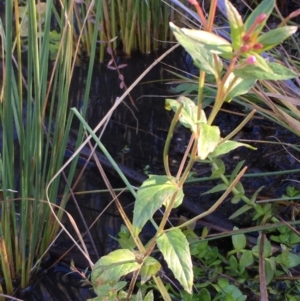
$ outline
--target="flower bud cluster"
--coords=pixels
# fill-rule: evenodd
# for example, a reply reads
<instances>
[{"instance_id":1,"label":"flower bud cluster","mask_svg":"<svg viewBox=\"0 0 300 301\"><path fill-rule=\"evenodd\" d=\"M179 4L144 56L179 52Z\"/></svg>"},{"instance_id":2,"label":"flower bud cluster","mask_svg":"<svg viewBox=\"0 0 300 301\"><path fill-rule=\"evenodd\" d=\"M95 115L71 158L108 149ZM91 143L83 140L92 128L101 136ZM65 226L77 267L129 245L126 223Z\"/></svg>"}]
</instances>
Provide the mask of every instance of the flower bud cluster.
<instances>
[{"instance_id":1,"label":"flower bud cluster","mask_svg":"<svg viewBox=\"0 0 300 301\"><path fill-rule=\"evenodd\" d=\"M264 22L267 17L268 16L264 13L263 13L258 16L257 17L255 21L249 29L244 35L242 38L242 45L238 51L237 55L238 54L244 55L254 50L255 51L259 50L263 48L263 44L254 42L256 41L256 33L255 31L259 25L263 22ZM255 56L252 55L247 58L246 62L249 64L255 64L256 60Z\"/></svg>"}]
</instances>

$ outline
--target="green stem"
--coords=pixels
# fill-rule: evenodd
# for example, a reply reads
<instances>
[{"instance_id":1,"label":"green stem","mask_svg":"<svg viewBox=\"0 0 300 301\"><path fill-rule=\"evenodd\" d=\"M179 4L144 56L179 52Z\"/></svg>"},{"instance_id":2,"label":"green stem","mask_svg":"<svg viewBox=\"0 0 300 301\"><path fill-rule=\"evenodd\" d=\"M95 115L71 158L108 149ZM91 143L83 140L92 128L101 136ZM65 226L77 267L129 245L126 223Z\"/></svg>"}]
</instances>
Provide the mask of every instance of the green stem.
<instances>
[{"instance_id":1,"label":"green stem","mask_svg":"<svg viewBox=\"0 0 300 301\"><path fill-rule=\"evenodd\" d=\"M224 138L223 139L221 143L220 144L230 139L235 136L235 135L241 131L241 130L246 124L253 116L256 112L256 110L252 110L242 122L229 134Z\"/></svg>"},{"instance_id":2,"label":"green stem","mask_svg":"<svg viewBox=\"0 0 300 301\"><path fill-rule=\"evenodd\" d=\"M161 294L161 295L165 301L172 301L168 292L166 289L166 288L160 277L154 276L152 276L152 277L156 284Z\"/></svg>"},{"instance_id":3,"label":"green stem","mask_svg":"<svg viewBox=\"0 0 300 301\"><path fill-rule=\"evenodd\" d=\"M197 141L195 141L191 152L190 159L182 175L178 184L179 187L182 187L186 181L189 174L195 162L196 155L197 151Z\"/></svg>"},{"instance_id":4,"label":"green stem","mask_svg":"<svg viewBox=\"0 0 300 301\"><path fill-rule=\"evenodd\" d=\"M194 135L191 136L191 137L188 145L185 152L180 164L176 177L176 181L177 183L180 179L182 172L183 169L187 159L190 152L190 150L193 144L195 139Z\"/></svg>"},{"instance_id":5,"label":"green stem","mask_svg":"<svg viewBox=\"0 0 300 301\"><path fill-rule=\"evenodd\" d=\"M174 130L178 122L181 111L183 107L183 105L181 102L180 106L174 116L171 123L166 140L163 153L163 160L165 171L168 177L171 179L172 177L169 166L169 149L171 141L173 136Z\"/></svg>"},{"instance_id":6,"label":"green stem","mask_svg":"<svg viewBox=\"0 0 300 301\"><path fill-rule=\"evenodd\" d=\"M207 124L210 125L212 124L223 103L225 99L225 95L224 90L225 84L229 76L232 72L234 68L237 57L233 57L231 60L226 72L223 78L222 79L220 84L218 84L218 88L216 97L214 105L211 113L208 120Z\"/></svg>"},{"instance_id":7,"label":"green stem","mask_svg":"<svg viewBox=\"0 0 300 301\"><path fill-rule=\"evenodd\" d=\"M204 90L205 82L206 73L205 72L201 70L199 80L198 96L197 107L198 105L197 119L199 120L201 116L202 107L203 99L203 94Z\"/></svg>"}]
</instances>

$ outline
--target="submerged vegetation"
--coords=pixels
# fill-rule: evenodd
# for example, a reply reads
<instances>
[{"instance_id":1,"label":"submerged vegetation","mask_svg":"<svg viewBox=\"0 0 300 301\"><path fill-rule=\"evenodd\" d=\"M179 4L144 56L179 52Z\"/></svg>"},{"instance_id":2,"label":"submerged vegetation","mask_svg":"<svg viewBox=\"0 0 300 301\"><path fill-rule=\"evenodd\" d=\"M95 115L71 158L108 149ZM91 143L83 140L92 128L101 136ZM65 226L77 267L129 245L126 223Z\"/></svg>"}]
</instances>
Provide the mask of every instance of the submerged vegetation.
<instances>
[{"instance_id":1,"label":"submerged vegetation","mask_svg":"<svg viewBox=\"0 0 300 301\"><path fill-rule=\"evenodd\" d=\"M5 5L5 23L0 19L1 61L3 76L0 96L1 142L0 172L1 176L0 267L1 286L0 297L4 301L4 294L15 295L17 289L25 289L47 255L49 248L61 231L65 231L87 260L92 271L90 278L72 266L94 289L97 296L92 300L154 300L154 291L164 300L246 300L248 295L267 300L270 296L275 300L299 300L300 285L297 279L291 277L291 270L300 264L300 256L293 251L300 241L296 227L298 223L293 210L290 220L280 220L271 202L258 200L262 186L249 196L243 186L241 180L247 168L241 160L229 176L226 172L226 165L222 159L224 155L241 146L256 151L247 143L237 141L235 137L256 112L299 135L300 125L298 119L299 113L293 89L286 88L299 73L299 64L291 55L281 56L278 44L294 36L298 26L286 24L300 12L281 19L276 30L265 29L275 6L275 0L263 0L245 20L228 0L220 1L219 8L223 11L230 28L230 34L222 31L214 24L217 4L217 0L212 0L207 18L197 2L172 1L168 4L163 1L63 1L56 4L51 0L44 3L28 0L25 4L7 1ZM195 75L174 89L181 97L166 100L165 108L174 112L163 153L164 175L150 175L136 191L95 133L100 129L104 130L111 114L149 70L177 46L175 45L156 61L115 102L111 109L93 131L85 120L85 114L88 108L94 61L103 61L105 50L113 60L120 50L129 55L135 48L147 53L172 41L173 36L187 51L200 71L199 77ZM121 229L118 240L120 248L102 257L95 263L91 260L82 235L72 217L64 210L69 198L75 199L75 170L79 153L93 139L112 164L135 200L133 219L129 218L99 163L98 168L112 198L116 203L125 225ZM185 202L183 188L191 178L192 167L199 163L211 169L210 179L219 178L219 183L205 193L221 193L216 202L207 211L175 224L169 222L173 210ZM208 227L199 233L194 228L196 222L214 211L228 197L237 209L229 218L234 219L247 213L251 218L253 227L248 229L230 229L226 232L210 237ZM242 104L245 108L245 118L240 125L225 137L221 137L220 127L215 123L223 104L231 102ZM74 68L83 58L88 59L88 74L81 108L69 110L70 86ZM171 170L169 160L170 145L175 129L180 124L190 132L190 139L177 172ZM76 142L72 141L73 156L64 163L66 151L70 146L71 127L75 118L80 120ZM223 251L210 242L230 235L232 244L230 250ZM156 232L146 244L141 241L140 236L146 223L151 223ZM77 237L72 236L61 222L64 213L75 230ZM298 197L299 191L290 187L283 199L287 200ZM159 251L172 273L166 275L157 255ZM163 216L158 224L152 216L162 208ZM193 22L201 24L198 29L181 28ZM196 99L189 99L188 94L192 91L197 94ZM250 232L258 233L255 239L248 236ZM299 151L299 146L293 145L294 150ZM300 52L295 43L294 51ZM204 110L211 104L211 111Z\"/></svg>"}]
</instances>

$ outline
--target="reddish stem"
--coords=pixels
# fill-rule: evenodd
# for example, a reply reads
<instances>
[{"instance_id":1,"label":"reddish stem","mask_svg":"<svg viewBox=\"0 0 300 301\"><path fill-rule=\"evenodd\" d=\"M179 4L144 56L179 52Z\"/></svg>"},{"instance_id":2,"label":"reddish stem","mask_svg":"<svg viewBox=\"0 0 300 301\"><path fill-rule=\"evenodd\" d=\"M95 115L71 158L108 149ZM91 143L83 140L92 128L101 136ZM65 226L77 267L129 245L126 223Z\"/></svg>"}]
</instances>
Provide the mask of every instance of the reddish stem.
<instances>
[{"instance_id":1,"label":"reddish stem","mask_svg":"<svg viewBox=\"0 0 300 301\"><path fill-rule=\"evenodd\" d=\"M215 16L217 5L217 0L212 0L211 2L209 14L208 21L208 26L207 30L210 32L212 32L213 27L214 23Z\"/></svg>"},{"instance_id":2,"label":"reddish stem","mask_svg":"<svg viewBox=\"0 0 300 301\"><path fill-rule=\"evenodd\" d=\"M195 6L195 8L200 18L202 24L205 30L209 29L207 27L207 22L202 9L198 2L195 0L189 0L190 3Z\"/></svg>"}]
</instances>

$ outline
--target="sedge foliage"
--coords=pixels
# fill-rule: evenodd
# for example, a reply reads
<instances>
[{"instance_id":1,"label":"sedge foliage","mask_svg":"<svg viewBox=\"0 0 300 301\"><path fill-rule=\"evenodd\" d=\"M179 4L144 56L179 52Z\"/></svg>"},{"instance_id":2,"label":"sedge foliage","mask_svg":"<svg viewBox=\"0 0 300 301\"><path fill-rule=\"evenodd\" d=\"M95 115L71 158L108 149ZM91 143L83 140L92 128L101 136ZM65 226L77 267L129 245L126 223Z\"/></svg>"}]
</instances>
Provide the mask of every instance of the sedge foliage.
<instances>
[{"instance_id":1,"label":"sedge foliage","mask_svg":"<svg viewBox=\"0 0 300 301\"><path fill-rule=\"evenodd\" d=\"M24 289L29 285L31 277L37 270L41 262L47 255L47 250L56 237L60 227L58 221L62 218L63 210L69 198L76 165L75 159L68 170L61 178L59 171L63 163L73 116L69 110L68 98L72 74L72 69L76 59L73 40L74 27L72 22L74 13L74 1L66 1L59 11L51 0L43 3L30 0L18 7L17 1L7 1L5 7L5 18L0 20L0 29L3 78L0 103L1 141L0 173L1 177L0 238L0 270L1 284L0 291L12 296L17 287ZM61 35L59 45L54 52L50 33L52 16L55 15ZM88 98L92 66L91 64L82 111L85 112ZM96 33L92 38L91 58L95 58ZM78 135L77 145L82 141L82 127ZM98 23L102 7L98 5L99 14L94 17Z\"/></svg>"}]
</instances>

